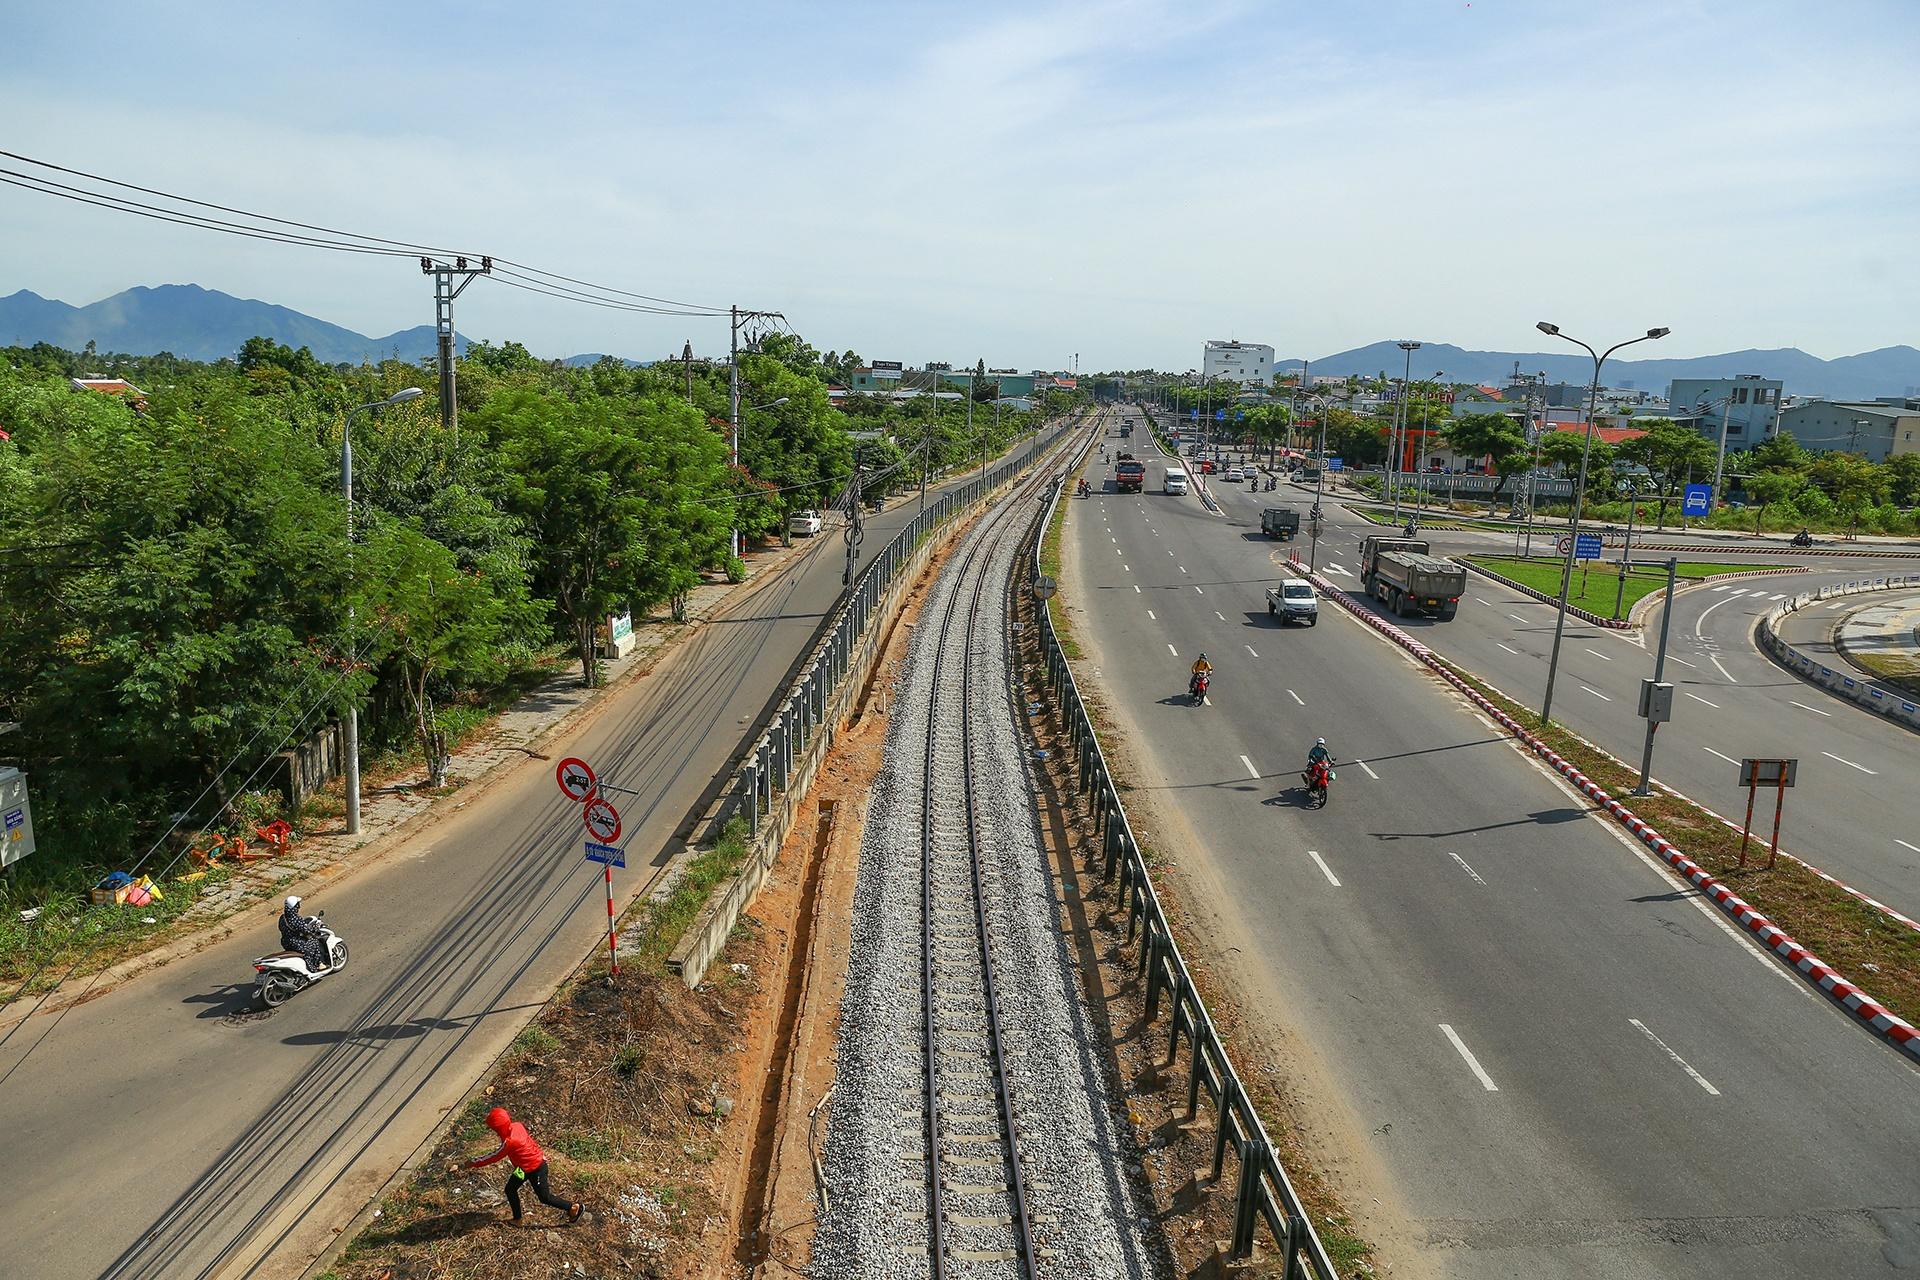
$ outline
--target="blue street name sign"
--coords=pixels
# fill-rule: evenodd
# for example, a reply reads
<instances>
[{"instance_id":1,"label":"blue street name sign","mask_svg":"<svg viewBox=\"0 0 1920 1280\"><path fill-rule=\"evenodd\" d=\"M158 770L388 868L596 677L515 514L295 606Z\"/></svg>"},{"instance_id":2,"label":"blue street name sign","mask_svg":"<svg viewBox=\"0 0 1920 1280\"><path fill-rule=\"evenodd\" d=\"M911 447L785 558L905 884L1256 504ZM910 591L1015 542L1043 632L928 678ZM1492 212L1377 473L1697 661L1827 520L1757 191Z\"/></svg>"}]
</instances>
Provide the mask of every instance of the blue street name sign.
<instances>
[{"instance_id":1,"label":"blue street name sign","mask_svg":"<svg viewBox=\"0 0 1920 1280\"><path fill-rule=\"evenodd\" d=\"M1326 459L1326 469L1330 471L1343 471L1343 459L1339 457L1334 457Z\"/></svg>"},{"instance_id":2,"label":"blue street name sign","mask_svg":"<svg viewBox=\"0 0 1920 1280\"><path fill-rule=\"evenodd\" d=\"M1683 517L1705 517L1711 514L1712 486L1707 484L1687 484L1683 494Z\"/></svg>"},{"instance_id":3,"label":"blue street name sign","mask_svg":"<svg viewBox=\"0 0 1920 1280\"><path fill-rule=\"evenodd\" d=\"M585 857L587 861L601 863L616 867L625 868L624 851L618 848L591 842L585 842Z\"/></svg>"},{"instance_id":4,"label":"blue street name sign","mask_svg":"<svg viewBox=\"0 0 1920 1280\"><path fill-rule=\"evenodd\" d=\"M1599 559L1602 554L1602 537L1597 534L1581 534L1576 537L1575 558L1581 560Z\"/></svg>"}]
</instances>

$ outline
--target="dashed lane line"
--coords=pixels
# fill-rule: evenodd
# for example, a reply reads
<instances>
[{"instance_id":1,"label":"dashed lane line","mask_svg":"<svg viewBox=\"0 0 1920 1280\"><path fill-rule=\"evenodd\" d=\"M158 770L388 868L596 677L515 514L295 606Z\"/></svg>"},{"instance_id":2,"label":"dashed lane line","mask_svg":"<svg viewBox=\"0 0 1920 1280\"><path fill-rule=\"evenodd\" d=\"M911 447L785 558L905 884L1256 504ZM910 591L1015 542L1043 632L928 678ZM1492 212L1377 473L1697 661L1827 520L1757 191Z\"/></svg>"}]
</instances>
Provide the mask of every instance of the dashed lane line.
<instances>
[{"instance_id":1,"label":"dashed lane line","mask_svg":"<svg viewBox=\"0 0 1920 1280\"><path fill-rule=\"evenodd\" d=\"M1658 1047L1693 1080L1712 1096L1721 1096L1720 1091L1638 1019L1630 1018L1629 1022L1638 1029L1654 1044Z\"/></svg>"},{"instance_id":2,"label":"dashed lane line","mask_svg":"<svg viewBox=\"0 0 1920 1280\"><path fill-rule=\"evenodd\" d=\"M1716 709L1720 709L1720 705L1690 692L1682 690L1684 696L1708 706Z\"/></svg>"},{"instance_id":3,"label":"dashed lane line","mask_svg":"<svg viewBox=\"0 0 1920 1280\"><path fill-rule=\"evenodd\" d=\"M1309 850L1309 855L1325 876L1331 885L1336 888L1342 887L1340 881L1317 851Z\"/></svg>"},{"instance_id":4,"label":"dashed lane line","mask_svg":"<svg viewBox=\"0 0 1920 1280\"><path fill-rule=\"evenodd\" d=\"M1740 761L1732 757L1726 755L1710 747L1703 747L1702 749L1729 763L1740 764Z\"/></svg>"},{"instance_id":5,"label":"dashed lane line","mask_svg":"<svg viewBox=\"0 0 1920 1280\"><path fill-rule=\"evenodd\" d=\"M1486 887L1486 882L1478 873L1455 852L1449 851L1449 855L1464 872L1477 884Z\"/></svg>"},{"instance_id":6,"label":"dashed lane line","mask_svg":"<svg viewBox=\"0 0 1920 1280\"><path fill-rule=\"evenodd\" d=\"M1844 764L1863 773L1873 776L1878 776L1876 771L1829 752L1822 751L1821 754L1840 763Z\"/></svg>"},{"instance_id":7,"label":"dashed lane line","mask_svg":"<svg viewBox=\"0 0 1920 1280\"><path fill-rule=\"evenodd\" d=\"M1293 689L1288 689L1287 692L1298 705L1305 706L1304 701Z\"/></svg>"},{"instance_id":8,"label":"dashed lane line","mask_svg":"<svg viewBox=\"0 0 1920 1280\"><path fill-rule=\"evenodd\" d=\"M1379 775L1363 760L1356 760L1355 763L1372 778L1379 781Z\"/></svg>"},{"instance_id":9,"label":"dashed lane line","mask_svg":"<svg viewBox=\"0 0 1920 1280\"><path fill-rule=\"evenodd\" d=\"M1516 656L1521 656L1519 651L1508 646L1503 643L1496 642L1497 646L1507 652Z\"/></svg>"},{"instance_id":10,"label":"dashed lane line","mask_svg":"<svg viewBox=\"0 0 1920 1280\"><path fill-rule=\"evenodd\" d=\"M1795 700L1789 699L1790 704L1821 716L1831 718L1831 713L1826 711Z\"/></svg>"},{"instance_id":11,"label":"dashed lane line","mask_svg":"<svg viewBox=\"0 0 1920 1280\"><path fill-rule=\"evenodd\" d=\"M1239 758L1248 771L1251 777L1257 780L1262 776L1245 754L1240 754Z\"/></svg>"},{"instance_id":12,"label":"dashed lane line","mask_svg":"<svg viewBox=\"0 0 1920 1280\"><path fill-rule=\"evenodd\" d=\"M1251 645L1245 645L1245 647L1251 656L1258 658L1259 656L1257 652L1253 649Z\"/></svg>"},{"instance_id":13,"label":"dashed lane line","mask_svg":"<svg viewBox=\"0 0 1920 1280\"><path fill-rule=\"evenodd\" d=\"M1483 1087L1488 1092L1497 1092L1499 1088L1467 1047L1461 1038L1449 1024L1437 1024L1439 1029L1454 1047Z\"/></svg>"}]
</instances>

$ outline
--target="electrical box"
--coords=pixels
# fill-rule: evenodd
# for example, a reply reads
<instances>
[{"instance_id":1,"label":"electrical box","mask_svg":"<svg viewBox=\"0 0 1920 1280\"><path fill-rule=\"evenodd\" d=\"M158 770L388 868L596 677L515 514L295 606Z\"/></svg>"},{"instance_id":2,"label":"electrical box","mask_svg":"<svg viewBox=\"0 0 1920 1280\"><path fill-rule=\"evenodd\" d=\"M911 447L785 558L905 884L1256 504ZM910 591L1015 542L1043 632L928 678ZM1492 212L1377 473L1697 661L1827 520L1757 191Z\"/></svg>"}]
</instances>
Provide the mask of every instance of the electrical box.
<instances>
[{"instance_id":1,"label":"electrical box","mask_svg":"<svg viewBox=\"0 0 1920 1280\"><path fill-rule=\"evenodd\" d=\"M36 848L25 774L13 767L0 766L0 869L33 853Z\"/></svg>"},{"instance_id":2,"label":"electrical box","mask_svg":"<svg viewBox=\"0 0 1920 1280\"><path fill-rule=\"evenodd\" d=\"M1656 723L1671 721L1674 687L1671 682L1658 682L1644 678L1641 683L1638 715Z\"/></svg>"}]
</instances>

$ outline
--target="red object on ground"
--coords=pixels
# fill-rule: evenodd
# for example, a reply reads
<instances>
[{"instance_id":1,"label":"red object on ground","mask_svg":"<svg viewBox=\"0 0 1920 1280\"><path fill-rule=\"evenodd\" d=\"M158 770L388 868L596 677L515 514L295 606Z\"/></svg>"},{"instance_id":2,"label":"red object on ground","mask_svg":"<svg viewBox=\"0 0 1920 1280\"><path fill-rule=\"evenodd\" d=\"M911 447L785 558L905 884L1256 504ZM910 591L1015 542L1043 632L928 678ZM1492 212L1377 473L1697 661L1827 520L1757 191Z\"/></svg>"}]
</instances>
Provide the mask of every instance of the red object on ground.
<instances>
[{"instance_id":1,"label":"red object on ground","mask_svg":"<svg viewBox=\"0 0 1920 1280\"><path fill-rule=\"evenodd\" d=\"M470 1167L477 1168L491 1164L505 1157L517 1168L530 1173L546 1161L543 1151L520 1123L513 1121L506 1109L497 1107L491 1110L487 1118L487 1124L502 1140L502 1146L489 1156L468 1162Z\"/></svg>"}]
</instances>

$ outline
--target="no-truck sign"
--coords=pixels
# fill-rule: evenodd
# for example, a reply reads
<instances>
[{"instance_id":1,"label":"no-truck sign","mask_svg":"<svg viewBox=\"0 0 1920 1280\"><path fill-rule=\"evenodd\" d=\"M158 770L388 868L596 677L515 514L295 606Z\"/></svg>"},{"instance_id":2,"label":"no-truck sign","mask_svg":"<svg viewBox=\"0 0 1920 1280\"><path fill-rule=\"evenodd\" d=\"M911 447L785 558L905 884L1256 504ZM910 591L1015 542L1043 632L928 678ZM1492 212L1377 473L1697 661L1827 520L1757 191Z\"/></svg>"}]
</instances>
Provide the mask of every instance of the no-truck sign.
<instances>
[{"instance_id":1,"label":"no-truck sign","mask_svg":"<svg viewBox=\"0 0 1920 1280\"><path fill-rule=\"evenodd\" d=\"M559 762L556 769L556 778L560 789L567 798L576 802L586 802L597 790L597 778L590 766L582 759L569 757Z\"/></svg>"},{"instance_id":2,"label":"no-truck sign","mask_svg":"<svg viewBox=\"0 0 1920 1280\"><path fill-rule=\"evenodd\" d=\"M583 816L586 829L599 843L610 844L620 836L622 828L620 817L614 807L604 799L596 798L586 804Z\"/></svg>"}]
</instances>

